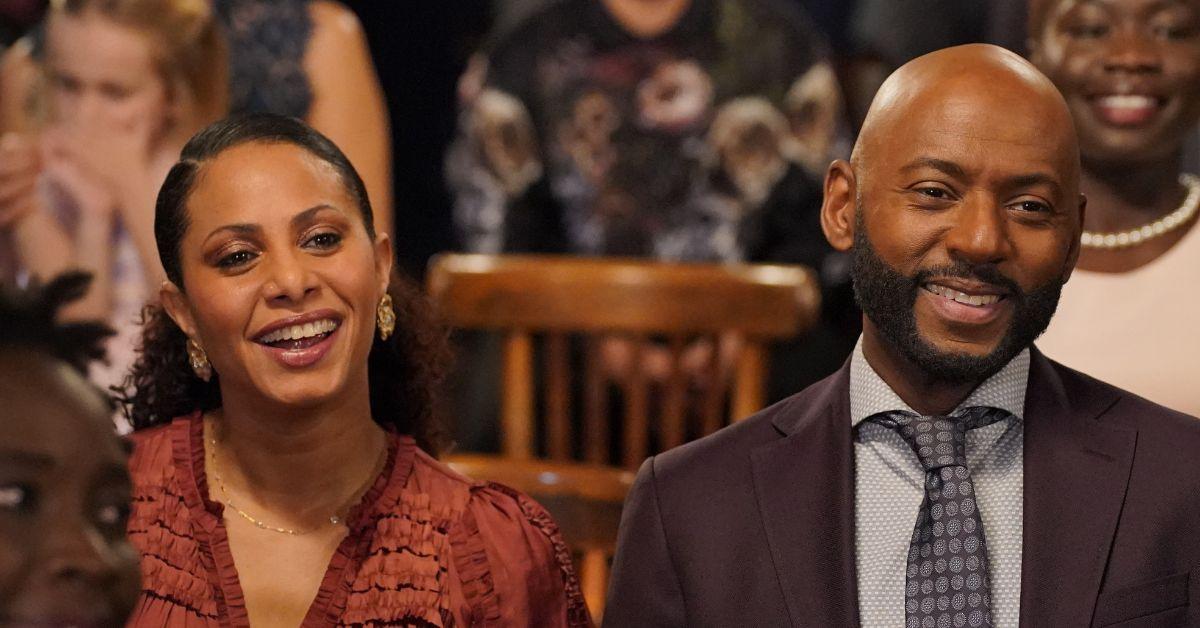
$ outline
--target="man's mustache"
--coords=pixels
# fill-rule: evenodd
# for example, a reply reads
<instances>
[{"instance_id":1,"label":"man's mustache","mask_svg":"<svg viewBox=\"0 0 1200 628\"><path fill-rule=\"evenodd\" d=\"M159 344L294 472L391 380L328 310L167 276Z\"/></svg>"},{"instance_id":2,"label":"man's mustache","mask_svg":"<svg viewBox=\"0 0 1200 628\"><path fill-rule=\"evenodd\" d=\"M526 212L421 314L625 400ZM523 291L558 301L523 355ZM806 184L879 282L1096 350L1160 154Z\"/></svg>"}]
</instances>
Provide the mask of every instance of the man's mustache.
<instances>
[{"instance_id":1,"label":"man's mustache","mask_svg":"<svg viewBox=\"0 0 1200 628\"><path fill-rule=\"evenodd\" d=\"M1025 294L1015 281L1002 273L994 264L969 264L962 262L918 270L911 279L916 289L936 278L951 278L970 279L1002 288L1006 292L1008 297L1020 301L1024 300Z\"/></svg>"}]
</instances>

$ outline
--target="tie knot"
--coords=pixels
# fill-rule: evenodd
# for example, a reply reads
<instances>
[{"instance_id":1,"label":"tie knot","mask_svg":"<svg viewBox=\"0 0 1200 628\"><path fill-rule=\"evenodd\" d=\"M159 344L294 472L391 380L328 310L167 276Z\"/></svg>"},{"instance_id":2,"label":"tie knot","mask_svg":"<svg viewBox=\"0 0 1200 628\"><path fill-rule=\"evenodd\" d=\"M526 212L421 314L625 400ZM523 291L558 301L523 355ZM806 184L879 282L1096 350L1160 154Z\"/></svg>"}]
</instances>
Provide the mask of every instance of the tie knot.
<instances>
[{"instance_id":1,"label":"tie knot","mask_svg":"<svg viewBox=\"0 0 1200 628\"><path fill-rule=\"evenodd\" d=\"M965 443L967 431L993 423L1008 416L1009 412L996 408L978 406L967 408L953 416L922 416L903 411L894 411L877 414L867 419L896 431L906 441L916 454L926 472L949 466L966 466Z\"/></svg>"}]
</instances>

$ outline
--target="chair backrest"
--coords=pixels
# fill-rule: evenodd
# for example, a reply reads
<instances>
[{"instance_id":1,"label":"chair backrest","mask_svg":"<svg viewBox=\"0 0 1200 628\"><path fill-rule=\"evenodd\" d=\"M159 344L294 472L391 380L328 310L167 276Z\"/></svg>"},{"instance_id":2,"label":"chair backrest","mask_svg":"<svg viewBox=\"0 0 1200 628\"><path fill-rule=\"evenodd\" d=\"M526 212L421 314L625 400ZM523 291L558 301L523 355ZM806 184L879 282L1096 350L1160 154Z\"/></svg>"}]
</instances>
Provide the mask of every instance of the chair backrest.
<instances>
[{"instance_id":1,"label":"chair backrest","mask_svg":"<svg viewBox=\"0 0 1200 628\"><path fill-rule=\"evenodd\" d=\"M446 458L447 464L467 477L496 481L521 491L545 506L557 523L573 553L578 566L582 592L594 619L598 622L603 614L609 571L609 564L615 548L622 505L634 478L631 472L600 465L543 461L522 461L482 455L457 455Z\"/></svg>"},{"instance_id":2,"label":"chair backrest","mask_svg":"<svg viewBox=\"0 0 1200 628\"><path fill-rule=\"evenodd\" d=\"M702 395L699 435L713 432L724 424L727 414L742 419L763 407L767 341L795 336L819 317L820 292L813 271L800 266L760 265L678 264L642 260L522 255L518 256L443 254L432 260L427 283L428 292L443 316L456 328L497 330L505 335L501 409L502 449L509 458L529 459L537 452L534 334L544 334L543 356L546 450L552 459L569 459L572 439L572 390L570 334L592 337L584 361L583 452L589 462L606 462L609 457L609 385L593 349L595 337L632 339L634 371L619 384L625 404L621 464L634 469L649 452L651 384L639 368L638 354L651 338L663 339L672 359L671 372L660 395L661 409L653 428L662 450L682 443L688 435L686 416L688 384L679 362L686 346L697 338L737 337L739 343L727 399L724 385L707 386ZM717 351L712 351L706 367L720 381Z\"/></svg>"}]
</instances>

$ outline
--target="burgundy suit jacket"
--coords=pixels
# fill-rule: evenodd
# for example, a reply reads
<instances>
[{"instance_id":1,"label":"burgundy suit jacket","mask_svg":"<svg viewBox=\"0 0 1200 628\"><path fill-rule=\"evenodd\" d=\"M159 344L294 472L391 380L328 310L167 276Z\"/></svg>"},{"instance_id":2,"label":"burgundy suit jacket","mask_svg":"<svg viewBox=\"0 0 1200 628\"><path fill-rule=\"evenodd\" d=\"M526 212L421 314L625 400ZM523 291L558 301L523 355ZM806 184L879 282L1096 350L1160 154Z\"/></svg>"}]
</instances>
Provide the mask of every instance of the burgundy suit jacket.
<instances>
[{"instance_id":1,"label":"burgundy suit jacket","mask_svg":"<svg viewBox=\"0 0 1200 628\"><path fill-rule=\"evenodd\" d=\"M854 459L849 407L849 365L825 380L716 434L646 460L625 505L604 620L604 626L798 626L827 628L858 625L854 516ZM1033 350L1024 417L1024 511L1020 626L1024 627L1151 626L1200 626L1200 420L1162 407L1050 361Z\"/></svg>"}]
</instances>

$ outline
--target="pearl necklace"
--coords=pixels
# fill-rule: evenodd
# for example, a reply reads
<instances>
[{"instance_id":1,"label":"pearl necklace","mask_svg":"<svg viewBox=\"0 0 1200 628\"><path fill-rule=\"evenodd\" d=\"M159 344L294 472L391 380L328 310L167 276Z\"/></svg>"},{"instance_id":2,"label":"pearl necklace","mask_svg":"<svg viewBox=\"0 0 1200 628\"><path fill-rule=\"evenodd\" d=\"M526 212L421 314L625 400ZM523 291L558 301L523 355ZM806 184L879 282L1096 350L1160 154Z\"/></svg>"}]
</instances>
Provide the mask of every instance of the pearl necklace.
<instances>
[{"instance_id":1,"label":"pearl necklace","mask_svg":"<svg viewBox=\"0 0 1200 628\"><path fill-rule=\"evenodd\" d=\"M215 435L215 426L210 424L209 451L209 469L221 494L223 503L241 517L260 529L278 533L296 536L305 535L314 532L324 525L320 525L301 530L276 526L267 523L254 517L234 504L230 498L222 478L217 470L216 457L217 441ZM350 504L357 500L374 481L386 463L387 451L385 447L376 464L375 470L370 476L363 488L356 492L354 497L340 510L348 510ZM330 525L336 526L342 523L343 517L336 511L328 520Z\"/></svg>"},{"instance_id":2,"label":"pearl necklace","mask_svg":"<svg viewBox=\"0 0 1200 628\"><path fill-rule=\"evenodd\" d=\"M1130 247L1164 235L1186 224L1195 216L1200 205L1200 178L1190 174L1180 174L1179 183L1187 188L1187 195L1179 207L1170 213L1142 227L1120 232L1102 233L1083 231L1081 241L1082 247L1097 249L1116 249Z\"/></svg>"}]
</instances>

